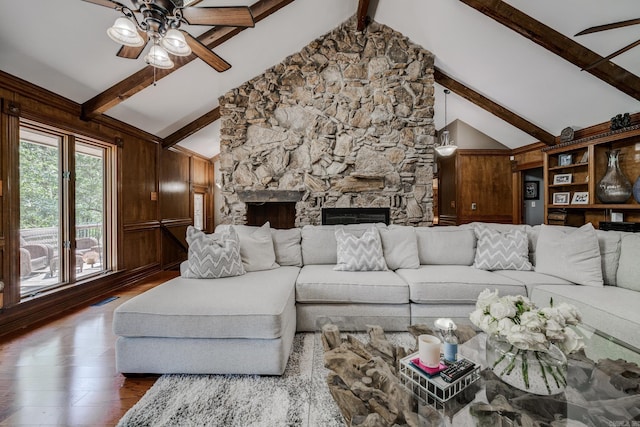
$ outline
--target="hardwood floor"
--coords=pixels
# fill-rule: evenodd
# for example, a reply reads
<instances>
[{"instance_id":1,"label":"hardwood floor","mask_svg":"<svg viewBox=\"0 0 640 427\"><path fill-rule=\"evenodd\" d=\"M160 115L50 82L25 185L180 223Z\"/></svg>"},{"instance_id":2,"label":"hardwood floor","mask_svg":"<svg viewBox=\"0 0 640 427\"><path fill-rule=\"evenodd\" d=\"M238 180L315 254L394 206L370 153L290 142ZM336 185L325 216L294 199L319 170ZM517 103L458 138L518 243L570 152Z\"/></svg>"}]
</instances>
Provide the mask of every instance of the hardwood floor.
<instances>
[{"instance_id":1,"label":"hardwood floor","mask_svg":"<svg viewBox=\"0 0 640 427\"><path fill-rule=\"evenodd\" d=\"M28 331L0 337L0 426L39 425L82 426L114 426L127 410L133 406L155 382L155 377L127 379L115 371L115 336L112 331L113 310L125 301L177 275L177 272L162 272L151 277L144 282L114 294L119 299L100 306L90 306L62 314L60 317Z\"/></svg>"}]
</instances>

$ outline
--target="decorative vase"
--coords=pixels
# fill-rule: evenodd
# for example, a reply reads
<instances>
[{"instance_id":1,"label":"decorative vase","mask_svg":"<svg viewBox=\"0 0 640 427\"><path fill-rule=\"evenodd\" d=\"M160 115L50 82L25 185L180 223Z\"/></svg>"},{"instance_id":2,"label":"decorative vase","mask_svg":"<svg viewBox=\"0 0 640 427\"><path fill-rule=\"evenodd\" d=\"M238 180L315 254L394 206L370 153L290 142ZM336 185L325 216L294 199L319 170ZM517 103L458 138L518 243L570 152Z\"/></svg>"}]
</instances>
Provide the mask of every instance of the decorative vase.
<instances>
[{"instance_id":1,"label":"decorative vase","mask_svg":"<svg viewBox=\"0 0 640 427\"><path fill-rule=\"evenodd\" d=\"M486 356L488 367L492 369L495 375L507 384L526 392L539 395L553 395L563 392L567 383L567 358L558 347L552 344L547 352L528 350L521 350L504 340L494 335L487 335L486 346Z\"/></svg>"},{"instance_id":2,"label":"decorative vase","mask_svg":"<svg viewBox=\"0 0 640 427\"><path fill-rule=\"evenodd\" d=\"M636 202L640 203L640 175L636 180L633 186L633 195Z\"/></svg>"},{"instance_id":3,"label":"decorative vase","mask_svg":"<svg viewBox=\"0 0 640 427\"><path fill-rule=\"evenodd\" d=\"M596 189L596 194L601 203L624 203L628 200L632 193L632 186L630 182L620 169L618 159L620 150L615 150L607 151L608 161L608 165L606 173L598 183Z\"/></svg>"}]
</instances>

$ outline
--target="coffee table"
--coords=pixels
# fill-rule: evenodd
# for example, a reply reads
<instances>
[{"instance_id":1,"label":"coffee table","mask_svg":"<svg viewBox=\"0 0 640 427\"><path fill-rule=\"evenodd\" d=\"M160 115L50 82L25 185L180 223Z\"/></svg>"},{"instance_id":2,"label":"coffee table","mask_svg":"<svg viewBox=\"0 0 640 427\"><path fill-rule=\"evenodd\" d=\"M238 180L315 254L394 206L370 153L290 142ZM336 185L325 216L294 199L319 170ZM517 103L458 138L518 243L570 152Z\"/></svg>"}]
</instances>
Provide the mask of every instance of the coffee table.
<instances>
[{"instance_id":1,"label":"coffee table","mask_svg":"<svg viewBox=\"0 0 640 427\"><path fill-rule=\"evenodd\" d=\"M640 350L591 327L580 325L576 330L585 338L585 353L569 358L568 385L564 393L554 396L538 396L515 389L505 384L488 369L485 354L485 335L480 333L458 347L459 355L481 365L480 378L444 404L432 404L442 418L436 425L451 426L498 425L517 425L528 419L550 423L555 419L565 419L591 425L616 426L640 426ZM318 326L329 323L336 323L342 332L350 330L362 331L365 325L385 324L390 325L407 323L407 318L357 318L341 317L321 319ZM419 408L425 405L424 401L412 393L414 405L420 414ZM385 332L396 341L407 342L407 333L404 338L394 332ZM453 318L457 324L471 324L467 318ZM426 325L433 328L434 319L424 319ZM321 341L321 332L317 331L316 340ZM359 335L359 339L366 341L366 337Z\"/></svg>"}]
</instances>

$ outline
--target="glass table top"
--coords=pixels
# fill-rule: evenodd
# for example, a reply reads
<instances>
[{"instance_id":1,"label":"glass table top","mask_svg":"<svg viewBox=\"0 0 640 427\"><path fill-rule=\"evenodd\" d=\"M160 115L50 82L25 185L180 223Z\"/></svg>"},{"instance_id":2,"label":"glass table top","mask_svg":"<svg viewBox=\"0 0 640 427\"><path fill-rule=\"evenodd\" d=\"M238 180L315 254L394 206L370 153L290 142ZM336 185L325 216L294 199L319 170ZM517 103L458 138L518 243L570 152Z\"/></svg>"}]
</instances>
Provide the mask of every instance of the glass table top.
<instances>
[{"instance_id":1,"label":"glass table top","mask_svg":"<svg viewBox=\"0 0 640 427\"><path fill-rule=\"evenodd\" d=\"M568 358L567 388L564 392L554 396L540 396L523 392L505 384L488 368L486 360L486 335L480 332L467 341L458 346L459 357L467 358L480 366L480 378L444 404L431 405L440 415L440 421L434 425L453 426L496 425L498 421L506 425L520 425L530 420L551 424L554 419L570 420L571 425L622 426L640 425L640 350L586 325L575 327L586 343L584 353ZM399 317L394 318L384 317L351 318L347 316L319 319L316 340L321 340L322 325L333 324L337 326L343 338L352 333L360 341L366 344L368 338L365 332L367 325L382 325L386 335L393 344L407 347L408 352L415 351L415 338L407 332L396 332L410 323L407 318ZM421 318L420 324L433 329L436 318ZM451 318L459 325L473 326L467 318ZM414 395L416 408L419 414L423 403ZM508 410L500 406L503 401L508 402ZM328 374L328 370L318 363L321 368Z\"/></svg>"}]
</instances>

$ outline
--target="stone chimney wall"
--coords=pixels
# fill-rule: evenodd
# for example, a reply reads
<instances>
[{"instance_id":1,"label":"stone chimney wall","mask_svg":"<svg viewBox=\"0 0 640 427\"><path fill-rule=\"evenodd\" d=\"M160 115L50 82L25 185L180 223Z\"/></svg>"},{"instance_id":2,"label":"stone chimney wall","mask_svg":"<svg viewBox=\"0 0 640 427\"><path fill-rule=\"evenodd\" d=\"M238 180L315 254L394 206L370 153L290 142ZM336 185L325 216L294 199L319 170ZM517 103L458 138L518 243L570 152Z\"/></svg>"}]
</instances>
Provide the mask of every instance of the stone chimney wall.
<instances>
[{"instance_id":1,"label":"stone chimney wall","mask_svg":"<svg viewBox=\"0 0 640 427\"><path fill-rule=\"evenodd\" d=\"M230 91L219 99L221 114L221 143L220 166L224 204L221 209L226 222L241 224L246 223L246 203L242 195L252 191L271 194L268 200L280 200L277 195L297 192L301 195L296 202L296 226L321 223L321 207L390 207L392 224L431 225L433 217L433 198L432 185L434 154L433 148L435 131L433 120L434 90L433 55L389 27L372 22L363 33L355 30L355 17L342 25L243 85Z\"/></svg>"}]
</instances>

